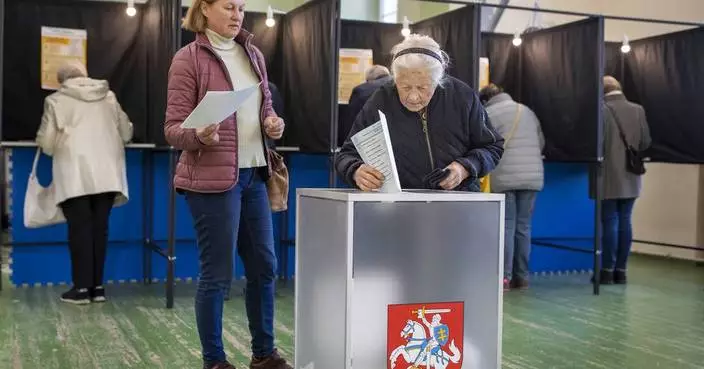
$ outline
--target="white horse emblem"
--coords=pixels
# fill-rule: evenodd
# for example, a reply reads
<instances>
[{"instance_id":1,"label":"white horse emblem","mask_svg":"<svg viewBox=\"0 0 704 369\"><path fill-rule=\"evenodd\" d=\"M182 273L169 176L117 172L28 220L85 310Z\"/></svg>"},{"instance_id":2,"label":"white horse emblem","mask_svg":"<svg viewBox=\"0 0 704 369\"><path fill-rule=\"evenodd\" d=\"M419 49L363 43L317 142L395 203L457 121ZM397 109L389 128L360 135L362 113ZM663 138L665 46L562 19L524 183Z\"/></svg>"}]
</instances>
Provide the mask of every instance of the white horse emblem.
<instances>
[{"instance_id":1,"label":"white horse emblem","mask_svg":"<svg viewBox=\"0 0 704 369\"><path fill-rule=\"evenodd\" d=\"M421 323L411 320L407 320L405 327L401 330L401 337L407 340L407 344L399 346L393 350L389 359L391 363L391 368L396 368L398 357L403 356L404 361L410 365L404 369L445 369L451 362L456 364L460 362L462 354L455 344L454 339L449 341L449 347L450 353L445 352L443 349L444 344L448 342L448 336L449 332L442 330L448 326L443 325L439 325L439 315L433 318L433 323L428 323L422 313L419 313L424 323L431 331L431 335L426 335L426 328ZM440 330L431 328L434 324Z\"/></svg>"}]
</instances>

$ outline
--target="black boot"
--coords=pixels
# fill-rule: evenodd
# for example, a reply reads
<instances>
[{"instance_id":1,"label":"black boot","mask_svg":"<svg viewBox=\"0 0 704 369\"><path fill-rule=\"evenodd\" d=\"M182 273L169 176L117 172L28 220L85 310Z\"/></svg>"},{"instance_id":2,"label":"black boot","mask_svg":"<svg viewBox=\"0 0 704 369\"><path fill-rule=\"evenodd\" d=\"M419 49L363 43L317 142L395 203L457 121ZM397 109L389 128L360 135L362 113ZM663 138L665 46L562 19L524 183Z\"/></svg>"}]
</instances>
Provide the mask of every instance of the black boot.
<instances>
[{"instance_id":1,"label":"black boot","mask_svg":"<svg viewBox=\"0 0 704 369\"><path fill-rule=\"evenodd\" d=\"M626 271L624 270L618 270L618 269L614 271L613 275L613 279L615 284L626 284L627 282Z\"/></svg>"},{"instance_id":2,"label":"black boot","mask_svg":"<svg viewBox=\"0 0 704 369\"><path fill-rule=\"evenodd\" d=\"M614 272L609 270L601 270L600 275L600 284L605 285L610 285L614 283ZM594 277L591 278L591 283L594 283Z\"/></svg>"}]
</instances>

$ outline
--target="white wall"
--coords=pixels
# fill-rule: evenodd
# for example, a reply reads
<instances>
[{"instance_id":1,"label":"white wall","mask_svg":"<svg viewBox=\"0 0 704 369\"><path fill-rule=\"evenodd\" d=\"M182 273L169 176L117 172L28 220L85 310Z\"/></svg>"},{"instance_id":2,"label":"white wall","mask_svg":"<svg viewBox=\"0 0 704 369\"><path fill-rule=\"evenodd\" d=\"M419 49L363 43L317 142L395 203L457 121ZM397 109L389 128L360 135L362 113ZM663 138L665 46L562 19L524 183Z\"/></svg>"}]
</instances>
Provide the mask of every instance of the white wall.
<instances>
[{"instance_id":1,"label":"white wall","mask_svg":"<svg viewBox=\"0 0 704 369\"><path fill-rule=\"evenodd\" d=\"M380 7L379 0L341 0L341 17L344 19L348 19L372 21L379 21Z\"/></svg>"},{"instance_id":2,"label":"white wall","mask_svg":"<svg viewBox=\"0 0 704 369\"><path fill-rule=\"evenodd\" d=\"M541 8L593 14L598 14L668 20L673 20L699 22L704 21L704 1L700 0L617 0L540 0L539 4ZM680 30L688 28L669 25L653 24L634 22L607 20L605 24L605 38L609 41L621 41L625 32L631 40ZM497 28L496 32L507 33L514 33L517 28L524 28L530 23L533 13L524 11L506 10ZM539 15L543 23L547 26L552 26L581 19L578 17L544 13ZM511 0L510 5L529 7L533 6L535 0Z\"/></svg>"},{"instance_id":3,"label":"white wall","mask_svg":"<svg viewBox=\"0 0 704 369\"><path fill-rule=\"evenodd\" d=\"M247 10L251 11L260 12L265 12L270 4L274 9L281 11L287 12L306 2L306 0L247 0L246 5ZM192 0L181 0L183 6L190 6Z\"/></svg>"}]
</instances>

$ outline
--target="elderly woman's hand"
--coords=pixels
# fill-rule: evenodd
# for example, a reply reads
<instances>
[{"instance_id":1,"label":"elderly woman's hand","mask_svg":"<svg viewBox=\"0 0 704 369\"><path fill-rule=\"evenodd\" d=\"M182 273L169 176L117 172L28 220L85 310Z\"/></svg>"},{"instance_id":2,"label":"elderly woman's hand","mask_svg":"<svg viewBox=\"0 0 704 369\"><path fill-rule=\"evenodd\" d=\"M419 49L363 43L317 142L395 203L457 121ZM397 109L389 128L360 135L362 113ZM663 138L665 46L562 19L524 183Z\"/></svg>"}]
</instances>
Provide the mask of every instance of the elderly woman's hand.
<instances>
[{"instance_id":1,"label":"elderly woman's hand","mask_svg":"<svg viewBox=\"0 0 704 369\"><path fill-rule=\"evenodd\" d=\"M453 162L445 168L451 172L440 184L441 187L446 190L452 190L459 186L463 181L469 177L469 172L462 165L457 162Z\"/></svg>"},{"instance_id":2,"label":"elderly woman's hand","mask_svg":"<svg viewBox=\"0 0 704 369\"><path fill-rule=\"evenodd\" d=\"M277 117L269 116L264 121L264 128L267 135L269 137L276 140L281 138L283 134L285 126L283 119Z\"/></svg>"},{"instance_id":3,"label":"elderly woman's hand","mask_svg":"<svg viewBox=\"0 0 704 369\"><path fill-rule=\"evenodd\" d=\"M201 128L196 129L196 134L198 138L203 144L208 145L212 145L219 142L219 133L218 135L219 128L219 124L211 124L211 125Z\"/></svg>"},{"instance_id":4,"label":"elderly woman's hand","mask_svg":"<svg viewBox=\"0 0 704 369\"><path fill-rule=\"evenodd\" d=\"M362 164L354 173L354 180L357 186L363 191L371 191L379 189L382 187L384 180L384 175L380 172L374 168L366 164Z\"/></svg>"}]
</instances>

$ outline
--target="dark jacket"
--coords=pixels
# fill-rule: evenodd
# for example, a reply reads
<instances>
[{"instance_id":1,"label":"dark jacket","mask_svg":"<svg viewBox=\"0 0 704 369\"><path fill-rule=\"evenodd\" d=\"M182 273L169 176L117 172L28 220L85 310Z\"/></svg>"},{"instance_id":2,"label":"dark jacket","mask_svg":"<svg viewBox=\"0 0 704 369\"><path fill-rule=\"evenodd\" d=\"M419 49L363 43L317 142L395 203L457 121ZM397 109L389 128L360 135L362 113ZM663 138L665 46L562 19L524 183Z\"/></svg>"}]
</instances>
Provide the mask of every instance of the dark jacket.
<instances>
[{"instance_id":1,"label":"dark jacket","mask_svg":"<svg viewBox=\"0 0 704 369\"><path fill-rule=\"evenodd\" d=\"M268 84L271 95L272 102L272 106L276 114L285 121L286 119L284 115L284 106L282 97L276 85L269 80Z\"/></svg>"},{"instance_id":2,"label":"dark jacket","mask_svg":"<svg viewBox=\"0 0 704 369\"><path fill-rule=\"evenodd\" d=\"M378 79L364 83L355 87L352 92L345 112L345 116L341 119L342 123L339 128L338 137L338 142L342 143L347 136L357 116L366 102L379 87L386 84L393 79L389 76L385 76Z\"/></svg>"},{"instance_id":3,"label":"dark jacket","mask_svg":"<svg viewBox=\"0 0 704 369\"><path fill-rule=\"evenodd\" d=\"M626 148L619 134L616 118L621 125L628 144L641 151L645 151L651 145L651 139L644 109L639 105L628 101L624 95L620 93L605 97L605 102L603 114L604 118L604 158L603 199L616 199L635 198L639 197L641 189L641 176L629 172L626 168Z\"/></svg>"},{"instance_id":4,"label":"dark jacket","mask_svg":"<svg viewBox=\"0 0 704 369\"><path fill-rule=\"evenodd\" d=\"M472 191L479 191L479 178L484 176L495 168L503 154L503 139L491 125L475 91L463 82L448 75L443 85L437 88L428 106L428 134L426 139L419 113L410 112L401 103L394 82L389 82L379 88L366 103L355 121L351 131L336 159L336 171L349 185L356 186L353 178L355 172L363 163L351 140L352 135L379 121L379 109L386 115L397 168L401 185L405 189L425 189L423 178L435 168L443 168L456 161L465 167L471 175L455 190ZM431 153L427 152L430 145Z\"/></svg>"}]
</instances>

